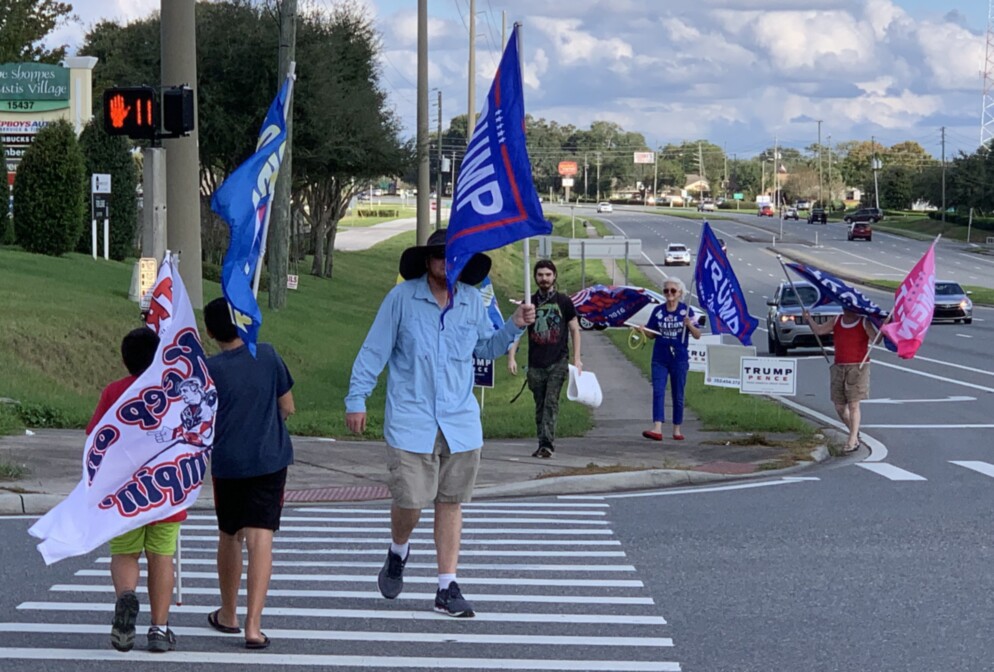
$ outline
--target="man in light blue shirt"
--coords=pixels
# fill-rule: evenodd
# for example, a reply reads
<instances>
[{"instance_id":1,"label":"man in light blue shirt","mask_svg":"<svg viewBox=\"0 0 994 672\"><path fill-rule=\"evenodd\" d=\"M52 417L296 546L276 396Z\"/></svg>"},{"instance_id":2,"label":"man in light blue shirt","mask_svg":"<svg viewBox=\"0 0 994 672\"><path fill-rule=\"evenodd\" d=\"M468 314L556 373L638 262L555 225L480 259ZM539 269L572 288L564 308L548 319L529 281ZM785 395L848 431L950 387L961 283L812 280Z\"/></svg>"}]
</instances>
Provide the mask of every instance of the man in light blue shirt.
<instances>
[{"instance_id":1,"label":"man in light blue shirt","mask_svg":"<svg viewBox=\"0 0 994 672\"><path fill-rule=\"evenodd\" d=\"M419 520L421 509L434 501L434 527L439 581L434 610L455 617L474 617L473 606L462 596L456 577L462 523L461 503L470 501L478 469L483 441L479 406L472 391L474 377L473 357L495 359L506 353L512 342L536 318L533 304L521 304L501 330L494 330L478 290L473 286L488 276L491 260L479 253L469 261L456 286L452 308L445 314L444 327L440 318L448 300L445 272L445 230L435 231L425 245L406 249L400 260L400 275L406 280L392 289L385 298L354 364L346 406L346 423L351 432L362 433L366 424L366 398L371 394L384 367L388 368L384 433L388 446L389 486L392 494L391 523L392 542L378 580L379 589L388 600L397 597L403 589L403 571L409 556L409 538Z\"/></svg>"}]
</instances>

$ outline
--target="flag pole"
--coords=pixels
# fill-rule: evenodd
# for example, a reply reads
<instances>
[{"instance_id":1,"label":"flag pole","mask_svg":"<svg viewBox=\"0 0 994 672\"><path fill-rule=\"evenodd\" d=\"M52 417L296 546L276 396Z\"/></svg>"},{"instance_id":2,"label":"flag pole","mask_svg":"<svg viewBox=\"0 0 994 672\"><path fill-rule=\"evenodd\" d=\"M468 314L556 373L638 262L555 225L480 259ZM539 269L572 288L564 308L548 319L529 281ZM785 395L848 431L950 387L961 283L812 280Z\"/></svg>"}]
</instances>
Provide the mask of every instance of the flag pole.
<instances>
[{"instance_id":1,"label":"flag pole","mask_svg":"<svg viewBox=\"0 0 994 672\"><path fill-rule=\"evenodd\" d=\"M262 231L262 236L260 248L260 253L258 258L253 280L253 294L257 299L262 268L266 251L268 233L271 215L273 208L273 203L271 200L266 210ZM284 103L284 121L290 108L290 103L292 99L293 87L295 79L295 61L291 61L288 67L287 79L289 80L289 84L287 92L287 97ZM279 159L282 165L282 152ZM284 84L281 82L280 87Z\"/></svg>"},{"instance_id":2,"label":"flag pole","mask_svg":"<svg viewBox=\"0 0 994 672\"><path fill-rule=\"evenodd\" d=\"M873 340L868 347L867 352L860 364L858 369L862 370L863 366L868 362L872 349L878 345L883 335L882 328L892 321L894 314L893 310L881 325L881 329L877 329L877 332Z\"/></svg>"},{"instance_id":3,"label":"flag pole","mask_svg":"<svg viewBox=\"0 0 994 672\"><path fill-rule=\"evenodd\" d=\"M795 296L802 309L802 316L805 309L799 293L797 291L793 281L786 268L782 259L782 255L777 254L777 258ZM812 324L812 334L814 335L824 357L827 363L832 363L823 344L820 337L815 331Z\"/></svg>"},{"instance_id":4,"label":"flag pole","mask_svg":"<svg viewBox=\"0 0 994 672\"><path fill-rule=\"evenodd\" d=\"M523 239L523 259L524 281L524 303L530 303L532 294L531 287L530 241L528 236ZM515 22L513 26L514 35L517 37L516 44L518 52L518 60L522 83L524 79L523 74L523 64L521 42L521 22Z\"/></svg>"}]
</instances>

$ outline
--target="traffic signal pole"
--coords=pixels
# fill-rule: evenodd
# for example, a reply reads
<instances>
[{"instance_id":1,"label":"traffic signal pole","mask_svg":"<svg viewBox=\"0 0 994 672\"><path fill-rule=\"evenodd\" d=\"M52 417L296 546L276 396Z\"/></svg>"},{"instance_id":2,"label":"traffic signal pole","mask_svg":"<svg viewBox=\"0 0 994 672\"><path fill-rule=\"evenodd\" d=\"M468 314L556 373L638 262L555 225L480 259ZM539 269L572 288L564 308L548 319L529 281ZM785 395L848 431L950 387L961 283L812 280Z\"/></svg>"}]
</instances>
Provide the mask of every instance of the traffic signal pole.
<instances>
[{"instance_id":1,"label":"traffic signal pole","mask_svg":"<svg viewBox=\"0 0 994 672\"><path fill-rule=\"evenodd\" d=\"M168 214L167 243L170 250L181 255L180 273L194 308L203 308L203 294L201 244L201 209L199 185L200 180L197 125L194 117L194 130L184 137L165 140L163 145L169 156L165 166L167 177L166 210ZM194 115L197 83L196 56L195 0L161 0L161 77L163 87L187 84L194 89Z\"/></svg>"}]
</instances>

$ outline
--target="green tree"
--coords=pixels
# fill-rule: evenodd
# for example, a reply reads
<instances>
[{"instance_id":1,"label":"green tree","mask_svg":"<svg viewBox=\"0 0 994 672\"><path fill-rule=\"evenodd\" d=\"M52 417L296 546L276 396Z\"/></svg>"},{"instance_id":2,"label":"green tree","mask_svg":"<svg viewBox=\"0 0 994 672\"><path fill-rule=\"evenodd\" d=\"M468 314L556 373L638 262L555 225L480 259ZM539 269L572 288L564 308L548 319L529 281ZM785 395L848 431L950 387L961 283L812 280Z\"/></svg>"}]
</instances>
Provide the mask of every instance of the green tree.
<instances>
[{"instance_id":1,"label":"green tree","mask_svg":"<svg viewBox=\"0 0 994 672\"><path fill-rule=\"evenodd\" d=\"M56 0L0 0L0 63L28 61L43 62L56 64L64 59L67 46L62 45L52 49L47 48L41 43L56 27L77 20L72 14L72 5Z\"/></svg>"},{"instance_id":2,"label":"green tree","mask_svg":"<svg viewBox=\"0 0 994 672\"><path fill-rule=\"evenodd\" d=\"M914 179L917 169L904 165L889 165L882 170L878 177L880 185L880 199L881 207L892 209L910 209L914 196Z\"/></svg>"},{"instance_id":3,"label":"green tree","mask_svg":"<svg viewBox=\"0 0 994 672\"><path fill-rule=\"evenodd\" d=\"M41 130L20 163L13 196L16 204L14 223L17 242L30 252L59 256L73 249L81 233L85 207L84 185L85 167L84 158L72 126L67 121L58 121Z\"/></svg>"},{"instance_id":4,"label":"green tree","mask_svg":"<svg viewBox=\"0 0 994 672\"><path fill-rule=\"evenodd\" d=\"M110 232L109 251L111 258L119 261L134 253L138 228L136 198L136 188L138 181L137 167L131 153L130 143L125 137L108 135L99 121L94 120L87 124L79 140L85 161L84 190L88 193L90 175L97 173L111 174L112 191L110 201ZM89 213L84 213L83 234L81 238L88 250L90 242L87 236Z\"/></svg>"}]
</instances>

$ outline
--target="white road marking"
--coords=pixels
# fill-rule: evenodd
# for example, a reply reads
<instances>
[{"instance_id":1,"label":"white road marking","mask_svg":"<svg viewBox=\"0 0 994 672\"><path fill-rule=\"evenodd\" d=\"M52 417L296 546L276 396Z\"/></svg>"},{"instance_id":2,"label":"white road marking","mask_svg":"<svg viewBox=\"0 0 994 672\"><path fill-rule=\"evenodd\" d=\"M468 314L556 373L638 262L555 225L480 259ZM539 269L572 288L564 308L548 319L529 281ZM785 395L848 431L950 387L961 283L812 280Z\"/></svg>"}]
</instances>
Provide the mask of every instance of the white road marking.
<instances>
[{"instance_id":1,"label":"white road marking","mask_svg":"<svg viewBox=\"0 0 994 672\"><path fill-rule=\"evenodd\" d=\"M951 396L941 399L937 398L931 399L894 399L890 398L870 399L863 400L861 404L879 404L898 405L916 403L932 403L961 402L976 401L976 397L962 396Z\"/></svg>"},{"instance_id":2,"label":"white road marking","mask_svg":"<svg viewBox=\"0 0 994 672\"><path fill-rule=\"evenodd\" d=\"M503 529L464 529L463 534L490 534L499 533L505 535L612 535L612 531L608 529L570 529L548 528L505 528ZM349 533L362 532L389 535L391 530L387 527L382 528L366 527L351 527L291 525L292 526L281 526L280 532L338 532ZM208 530L217 531L217 525L184 524L184 529L204 531ZM433 535L433 529L427 528L416 528L413 533Z\"/></svg>"},{"instance_id":3,"label":"white road marking","mask_svg":"<svg viewBox=\"0 0 994 672\"><path fill-rule=\"evenodd\" d=\"M604 509L608 505L586 504L565 505L561 504L540 504L531 503L524 505L530 510L526 512L513 508L516 504L507 503L502 505L500 509L483 509L481 504L463 505L462 510L463 514L471 513L488 515L497 513L504 514L517 514L566 515L589 516L606 516ZM349 514L376 514L381 515L390 513L390 508L370 509L355 509L344 507L338 508L316 507L303 507L291 509L294 513ZM544 510L550 506L569 507L567 509ZM423 509L424 516L433 513L433 509ZM586 510L578 510L584 507L591 507ZM592 510L595 506L599 510Z\"/></svg>"},{"instance_id":4,"label":"white road marking","mask_svg":"<svg viewBox=\"0 0 994 672\"><path fill-rule=\"evenodd\" d=\"M648 492L606 495L610 498L633 498L690 494L697 494L738 490L792 484L811 480L810 478L804 479L785 477L779 480L754 482L708 487L703 487L688 489L671 489Z\"/></svg>"},{"instance_id":5,"label":"white road marking","mask_svg":"<svg viewBox=\"0 0 994 672\"><path fill-rule=\"evenodd\" d=\"M866 428L891 429L940 429L944 430L963 429L979 429L994 428L994 424L873 424L871 425L861 425Z\"/></svg>"},{"instance_id":6,"label":"white road marking","mask_svg":"<svg viewBox=\"0 0 994 672\"><path fill-rule=\"evenodd\" d=\"M603 526L609 524L605 520L571 519L539 518L506 517L480 518L467 517L463 519L463 523L490 524L539 524L554 525L558 524ZM283 522L376 523L390 523L390 517L375 518L365 517L288 516L280 517L281 529L293 529L282 525ZM190 515L187 520L205 520L216 521L216 517L212 515ZM418 521L425 524L435 521L432 516L423 517Z\"/></svg>"},{"instance_id":7,"label":"white road marking","mask_svg":"<svg viewBox=\"0 0 994 672\"><path fill-rule=\"evenodd\" d=\"M926 481L927 479L921 476L905 470L890 464L880 463L873 463L859 462L857 466L878 474L892 481Z\"/></svg>"},{"instance_id":8,"label":"white road marking","mask_svg":"<svg viewBox=\"0 0 994 672\"><path fill-rule=\"evenodd\" d=\"M586 551L564 550L551 551L521 550L472 550L460 549L460 557L517 557L540 558L622 558L626 557L626 553L622 551ZM382 558L386 552L382 548L358 549L325 549L321 548L303 549L292 549L275 547L272 553L286 555L302 555L363 556L368 555ZM184 537L182 550L184 554L193 553L216 554L217 550L216 545L202 546L192 546L188 544L188 540Z\"/></svg>"},{"instance_id":9,"label":"white road marking","mask_svg":"<svg viewBox=\"0 0 994 672\"><path fill-rule=\"evenodd\" d=\"M620 546L622 542L615 540L561 540L539 539L465 539L460 542L461 546L473 545L520 546ZM389 545L389 537L372 538L352 537L289 537L280 535L274 538L274 544L281 545L294 543L333 544L372 544L378 547L384 547ZM200 535L183 536L184 541L217 542L216 533L214 536ZM422 539L411 538L411 544L435 544L431 538Z\"/></svg>"},{"instance_id":10,"label":"white road marking","mask_svg":"<svg viewBox=\"0 0 994 672\"><path fill-rule=\"evenodd\" d=\"M597 660L576 661L536 659L417 657L293 654L261 655L254 653L220 653L172 651L165 658L160 654L132 650L128 655L128 662L178 663L198 666L216 664L342 667L405 669L529 670L577 672L593 671L614 672L681 672L680 664L672 662L601 661ZM0 649L0 659L17 660L122 661L121 654L112 650L86 650L12 647Z\"/></svg>"},{"instance_id":11,"label":"white road marking","mask_svg":"<svg viewBox=\"0 0 994 672\"><path fill-rule=\"evenodd\" d=\"M875 359L873 365L899 370L908 373L972 389L980 390L986 392L994 393L994 388L984 386L933 374L890 363Z\"/></svg>"},{"instance_id":12,"label":"white road marking","mask_svg":"<svg viewBox=\"0 0 994 672\"><path fill-rule=\"evenodd\" d=\"M330 630L276 629L267 627L266 631L273 639L282 640L345 641L490 644L565 646L673 647L672 638L650 637L617 637L478 634L459 632L398 632ZM11 633L39 633L50 635L52 631L51 623L0 623L0 632ZM77 624L66 623L58 625L60 634L107 635L107 624ZM206 637L217 638L219 633L211 628L169 626L179 637Z\"/></svg>"},{"instance_id":13,"label":"white road marking","mask_svg":"<svg viewBox=\"0 0 994 672\"><path fill-rule=\"evenodd\" d=\"M840 420L828 416L807 407L786 397L775 396L775 398L787 406L797 411L807 415L836 428L846 433L848 429ZM863 434L861 438L864 443L870 448L871 454L862 462L880 462L887 458L888 451L885 445L873 437ZM862 430L869 426L861 425Z\"/></svg>"},{"instance_id":14,"label":"white road marking","mask_svg":"<svg viewBox=\"0 0 994 672\"><path fill-rule=\"evenodd\" d=\"M514 563L505 564L493 563L459 563L459 570L494 571L559 572L584 572L588 573L607 572L635 572L636 568L632 565L586 564L582 565L566 564L536 564ZM384 562L316 561L300 561L276 560L272 563L274 567L294 567L380 569ZM407 562L405 568L433 570L437 568L436 562ZM183 565L204 565L216 567L216 560L183 558ZM111 558L107 556L98 558L94 561L99 564L110 564ZM146 565L146 558L141 557L139 562ZM183 548L184 553L189 549Z\"/></svg>"},{"instance_id":15,"label":"white road marking","mask_svg":"<svg viewBox=\"0 0 994 672\"><path fill-rule=\"evenodd\" d=\"M978 461L950 461L951 464L963 467L979 473L989 477L994 477L994 465L986 462Z\"/></svg>"},{"instance_id":16,"label":"white road marking","mask_svg":"<svg viewBox=\"0 0 994 672\"><path fill-rule=\"evenodd\" d=\"M593 614L533 613L513 612L478 612L472 622L543 623L557 623L623 625L646 625L659 626L667 624L665 618L657 616ZM451 622L451 617L424 610L378 610L271 607L267 606L265 612L267 616L281 616L315 618L343 618L352 620L365 619L402 620L406 621L423 620ZM112 613L115 607L112 602L35 602L22 602L16 609L27 611L35 610L48 611L90 612ZM213 611L216 606L184 605L170 607L170 613L205 615ZM238 613L244 617L244 608L239 607Z\"/></svg>"}]
</instances>

